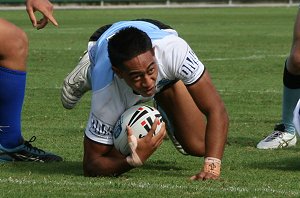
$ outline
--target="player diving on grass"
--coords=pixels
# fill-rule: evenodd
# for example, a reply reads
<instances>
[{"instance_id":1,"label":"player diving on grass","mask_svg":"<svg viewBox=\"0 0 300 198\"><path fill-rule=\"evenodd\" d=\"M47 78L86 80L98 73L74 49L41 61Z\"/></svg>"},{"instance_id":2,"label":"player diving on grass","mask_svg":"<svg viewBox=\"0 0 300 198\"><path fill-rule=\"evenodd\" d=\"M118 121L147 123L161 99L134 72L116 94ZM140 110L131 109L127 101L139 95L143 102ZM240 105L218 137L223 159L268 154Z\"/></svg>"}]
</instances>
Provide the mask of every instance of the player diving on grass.
<instances>
[{"instance_id":1,"label":"player diving on grass","mask_svg":"<svg viewBox=\"0 0 300 198\"><path fill-rule=\"evenodd\" d=\"M155 20L143 19L144 20L122 21L101 27L91 36L88 45L88 49L75 68L64 80L61 96L63 106L68 109L72 109L86 91L92 90L91 107L89 119L85 130L83 167L85 176L110 176L119 175L143 164L161 144L167 130L168 135L180 153L197 157L204 157L204 164L199 166L199 171L189 178L195 180L217 179L220 177L221 163L227 138L229 119L223 102L212 82L207 70L187 43L179 37L176 31L169 26ZM146 137L138 140L137 148L127 157L120 154L114 147L112 130L120 115L131 106L154 99L156 106L161 113L166 124L156 136L151 135L156 127L156 122Z\"/></svg>"}]
</instances>

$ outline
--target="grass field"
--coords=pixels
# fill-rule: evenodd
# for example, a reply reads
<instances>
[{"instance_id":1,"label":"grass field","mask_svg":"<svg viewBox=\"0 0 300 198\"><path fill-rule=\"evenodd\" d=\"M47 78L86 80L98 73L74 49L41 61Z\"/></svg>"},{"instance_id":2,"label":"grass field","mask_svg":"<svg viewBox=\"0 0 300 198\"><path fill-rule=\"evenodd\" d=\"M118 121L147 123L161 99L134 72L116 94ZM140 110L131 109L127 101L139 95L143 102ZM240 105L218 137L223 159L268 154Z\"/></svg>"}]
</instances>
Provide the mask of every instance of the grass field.
<instances>
[{"instance_id":1,"label":"grass field","mask_svg":"<svg viewBox=\"0 0 300 198\"><path fill-rule=\"evenodd\" d=\"M64 162L51 164L23 163L0 164L0 197L300 197L300 146L282 150L264 151L255 149L256 144L271 131L275 123L279 122L281 113L282 79L283 64L290 49L293 25L297 10L297 7L277 7L275 8L226 8L162 9L66 10L56 10L55 15L60 25L58 29L49 25L46 29L38 31L32 28L25 11L1 11L0 16L16 24L25 30L30 40L30 54L28 62L27 88L23 112L23 134L27 140L34 135L38 137L34 145L54 152L64 157ZM86 94L76 108L71 111L63 109L60 102L60 88L65 75L72 70L81 54L86 48L88 38L100 25L133 18L153 18L158 19L174 27L191 46L208 69L217 88L225 101L231 120L229 135L222 167L222 176L220 181L189 182L188 178L200 170L203 159L180 155L167 139L143 167L131 171L117 178L85 178L82 171L83 133L89 112L90 93Z\"/></svg>"}]
</instances>

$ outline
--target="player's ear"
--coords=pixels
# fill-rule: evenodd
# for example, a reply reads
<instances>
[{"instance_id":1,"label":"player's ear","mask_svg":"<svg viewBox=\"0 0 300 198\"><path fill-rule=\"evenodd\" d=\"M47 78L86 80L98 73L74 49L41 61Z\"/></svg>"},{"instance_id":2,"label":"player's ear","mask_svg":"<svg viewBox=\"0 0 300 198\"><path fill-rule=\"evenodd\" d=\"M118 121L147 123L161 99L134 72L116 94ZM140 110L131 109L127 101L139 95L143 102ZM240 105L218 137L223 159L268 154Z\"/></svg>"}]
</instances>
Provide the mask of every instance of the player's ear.
<instances>
[{"instance_id":1,"label":"player's ear","mask_svg":"<svg viewBox=\"0 0 300 198\"><path fill-rule=\"evenodd\" d=\"M118 77L122 79L122 71L118 68L114 66L112 66L112 70L116 73Z\"/></svg>"},{"instance_id":2,"label":"player's ear","mask_svg":"<svg viewBox=\"0 0 300 198\"><path fill-rule=\"evenodd\" d=\"M155 55L155 48L154 46L151 50L151 53L154 57Z\"/></svg>"}]
</instances>

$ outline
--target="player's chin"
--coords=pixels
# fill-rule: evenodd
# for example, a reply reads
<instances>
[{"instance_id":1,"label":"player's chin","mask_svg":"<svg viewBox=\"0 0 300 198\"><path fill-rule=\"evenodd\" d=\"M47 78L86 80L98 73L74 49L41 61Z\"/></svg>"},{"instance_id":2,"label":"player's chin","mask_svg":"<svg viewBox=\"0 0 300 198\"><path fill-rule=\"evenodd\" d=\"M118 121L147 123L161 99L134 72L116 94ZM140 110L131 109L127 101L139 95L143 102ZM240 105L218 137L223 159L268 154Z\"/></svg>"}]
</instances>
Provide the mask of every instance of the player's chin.
<instances>
[{"instance_id":1,"label":"player's chin","mask_svg":"<svg viewBox=\"0 0 300 198\"><path fill-rule=\"evenodd\" d=\"M141 96L146 97L152 97L153 95L154 94L149 95L151 94L147 94L144 93L140 94Z\"/></svg>"},{"instance_id":2,"label":"player's chin","mask_svg":"<svg viewBox=\"0 0 300 198\"><path fill-rule=\"evenodd\" d=\"M150 97L154 96L155 92L155 90L149 90L147 91L146 91L140 94L144 97Z\"/></svg>"}]
</instances>

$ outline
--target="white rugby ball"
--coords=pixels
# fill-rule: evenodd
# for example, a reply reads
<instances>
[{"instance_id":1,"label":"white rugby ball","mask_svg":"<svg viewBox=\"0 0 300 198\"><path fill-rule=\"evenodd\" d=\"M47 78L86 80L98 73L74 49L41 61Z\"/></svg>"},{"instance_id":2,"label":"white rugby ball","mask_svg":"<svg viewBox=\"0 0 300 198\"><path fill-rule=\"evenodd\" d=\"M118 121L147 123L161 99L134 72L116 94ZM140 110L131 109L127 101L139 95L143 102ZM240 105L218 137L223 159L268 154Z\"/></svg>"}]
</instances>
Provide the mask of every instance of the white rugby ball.
<instances>
[{"instance_id":1,"label":"white rugby ball","mask_svg":"<svg viewBox=\"0 0 300 198\"><path fill-rule=\"evenodd\" d=\"M126 110L120 117L116 123L114 127L113 134L114 145L117 150L121 153L126 156L130 154L130 149L128 143L126 126L130 126L133 131L133 135L138 138L142 138L147 135L147 134L150 130L152 125L153 125L155 118L158 118L159 122L156 129L155 134L159 132L162 125L162 117L158 110L153 107L145 105L136 105Z\"/></svg>"}]
</instances>

